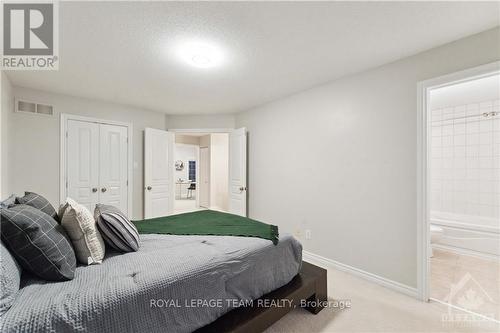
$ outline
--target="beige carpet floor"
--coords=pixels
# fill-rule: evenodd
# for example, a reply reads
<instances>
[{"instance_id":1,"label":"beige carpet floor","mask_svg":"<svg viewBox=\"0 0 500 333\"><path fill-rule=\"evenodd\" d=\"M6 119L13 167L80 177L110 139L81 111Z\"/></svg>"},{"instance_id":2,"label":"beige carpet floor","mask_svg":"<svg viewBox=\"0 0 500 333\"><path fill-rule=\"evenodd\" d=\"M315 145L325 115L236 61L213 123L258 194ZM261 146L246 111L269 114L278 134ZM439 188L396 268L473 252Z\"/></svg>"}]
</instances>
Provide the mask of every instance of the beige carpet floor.
<instances>
[{"instance_id":1,"label":"beige carpet floor","mask_svg":"<svg viewBox=\"0 0 500 333\"><path fill-rule=\"evenodd\" d=\"M489 321L485 321L457 310L451 309L451 316L447 306L434 302L426 303L340 271L328 269L328 284L329 296L334 300L350 300L351 307L342 310L330 308L323 309L319 314L315 315L301 309L295 309L272 326L265 333L285 332L289 333L298 332L302 333L323 332L475 332L500 332L500 325Z\"/></svg>"}]
</instances>

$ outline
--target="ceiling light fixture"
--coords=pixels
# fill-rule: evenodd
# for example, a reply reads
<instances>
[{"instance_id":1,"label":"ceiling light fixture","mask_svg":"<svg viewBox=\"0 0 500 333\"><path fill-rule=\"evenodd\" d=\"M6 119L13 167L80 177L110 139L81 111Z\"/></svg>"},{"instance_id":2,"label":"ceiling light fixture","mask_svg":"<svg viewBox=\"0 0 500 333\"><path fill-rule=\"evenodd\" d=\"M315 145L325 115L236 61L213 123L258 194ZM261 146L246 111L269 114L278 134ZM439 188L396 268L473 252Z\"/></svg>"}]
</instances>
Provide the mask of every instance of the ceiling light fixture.
<instances>
[{"instance_id":1,"label":"ceiling light fixture","mask_svg":"<svg viewBox=\"0 0 500 333\"><path fill-rule=\"evenodd\" d=\"M182 44L178 47L178 54L180 59L184 62L192 66L200 68L210 68L215 67L219 65L223 62L224 58L223 52L219 48L214 45L208 43L200 42L190 42Z\"/></svg>"}]
</instances>

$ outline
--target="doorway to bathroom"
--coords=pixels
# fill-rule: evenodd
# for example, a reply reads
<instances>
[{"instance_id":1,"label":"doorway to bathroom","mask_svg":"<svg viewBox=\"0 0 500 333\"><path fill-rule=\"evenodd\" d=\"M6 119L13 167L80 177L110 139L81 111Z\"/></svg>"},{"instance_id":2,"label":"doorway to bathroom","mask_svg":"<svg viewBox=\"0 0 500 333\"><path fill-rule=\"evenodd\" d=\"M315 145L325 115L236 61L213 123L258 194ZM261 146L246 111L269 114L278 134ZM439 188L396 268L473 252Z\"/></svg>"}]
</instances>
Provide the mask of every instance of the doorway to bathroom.
<instances>
[{"instance_id":1,"label":"doorway to bathroom","mask_svg":"<svg viewBox=\"0 0 500 333\"><path fill-rule=\"evenodd\" d=\"M447 304L449 309L457 309L494 321L500 321L500 121L500 78L499 63L495 63L423 82L419 85L421 118L420 123L419 157L420 163L419 240L419 291L422 299Z\"/></svg>"}]
</instances>

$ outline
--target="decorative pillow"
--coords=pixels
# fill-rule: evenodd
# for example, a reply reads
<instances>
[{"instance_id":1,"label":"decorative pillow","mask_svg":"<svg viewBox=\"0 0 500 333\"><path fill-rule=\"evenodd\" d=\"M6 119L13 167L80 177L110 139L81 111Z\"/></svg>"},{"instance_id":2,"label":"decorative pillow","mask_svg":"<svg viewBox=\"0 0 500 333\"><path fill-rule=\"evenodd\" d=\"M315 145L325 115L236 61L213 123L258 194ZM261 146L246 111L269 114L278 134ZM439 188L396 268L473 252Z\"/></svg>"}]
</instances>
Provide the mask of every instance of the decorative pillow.
<instances>
[{"instance_id":1,"label":"decorative pillow","mask_svg":"<svg viewBox=\"0 0 500 333\"><path fill-rule=\"evenodd\" d=\"M40 195L33 192L25 192L25 196L16 198L16 203L28 205L40 210L47 214L53 218L57 221L60 221L54 208L47 199Z\"/></svg>"},{"instance_id":2,"label":"decorative pillow","mask_svg":"<svg viewBox=\"0 0 500 333\"><path fill-rule=\"evenodd\" d=\"M1 266L0 285L0 316L9 309L12 305L15 299L16 295L19 290L20 285L21 269L6 247L4 246L3 242L0 242L0 262Z\"/></svg>"},{"instance_id":3,"label":"decorative pillow","mask_svg":"<svg viewBox=\"0 0 500 333\"><path fill-rule=\"evenodd\" d=\"M102 262L105 252L105 247L104 242L96 226L96 223L90 211L84 206L69 198L67 198L66 207L63 211L63 215L61 219L61 223L71 239L78 261L86 265L103 263Z\"/></svg>"},{"instance_id":4,"label":"decorative pillow","mask_svg":"<svg viewBox=\"0 0 500 333\"><path fill-rule=\"evenodd\" d=\"M95 210L94 215L99 229L107 245L121 252L128 252L137 251L139 247L139 235L135 226L120 210L113 206L101 204L97 204Z\"/></svg>"},{"instance_id":5,"label":"decorative pillow","mask_svg":"<svg viewBox=\"0 0 500 333\"><path fill-rule=\"evenodd\" d=\"M0 201L0 208L7 208L11 205L15 204L16 199L16 195L14 194L13 193L10 197L2 201Z\"/></svg>"},{"instance_id":6,"label":"decorative pillow","mask_svg":"<svg viewBox=\"0 0 500 333\"><path fill-rule=\"evenodd\" d=\"M65 203L60 205L57 213L58 216L60 221L62 221L62 217L63 217L65 211L69 205L66 201Z\"/></svg>"},{"instance_id":7,"label":"decorative pillow","mask_svg":"<svg viewBox=\"0 0 500 333\"><path fill-rule=\"evenodd\" d=\"M20 265L27 270L43 279L55 281L73 279L76 265L75 254L69 239L64 230L54 219L42 211L27 205L20 204L7 208L0 209L1 215L1 236L2 240Z\"/></svg>"}]
</instances>

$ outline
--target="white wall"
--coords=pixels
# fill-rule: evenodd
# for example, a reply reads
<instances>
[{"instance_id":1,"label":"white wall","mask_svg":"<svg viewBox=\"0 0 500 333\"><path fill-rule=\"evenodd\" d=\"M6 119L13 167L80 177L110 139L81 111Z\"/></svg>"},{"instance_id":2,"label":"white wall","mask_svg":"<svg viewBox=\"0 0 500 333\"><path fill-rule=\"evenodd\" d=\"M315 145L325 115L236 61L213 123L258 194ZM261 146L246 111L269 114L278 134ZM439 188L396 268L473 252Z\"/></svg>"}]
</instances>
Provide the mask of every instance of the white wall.
<instances>
[{"instance_id":1,"label":"white wall","mask_svg":"<svg viewBox=\"0 0 500 333\"><path fill-rule=\"evenodd\" d=\"M200 137L196 136L187 135L179 134L175 134L175 142L178 143L188 144L195 145L199 146L200 142Z\"/></svg>"},{"instance_id":2,"label":"white wall","mask_svg":"<svg viewBox=\"0 0 500 333\"><path fill-rule=\"evenodd\" d=\"M235 114L221 114L219 115L189 115L185 116L173 115L168 115L166 119L166 127L169 129L217 129L235 128Z\"/></svg>"},{"instance_id":3,"label":"white wall","mask_svg":"<svg viewBox=\"0 0 500 333\"><path fill-rule=\"evenodd\" d=\"M1 141L0 150L1 150L0 157L0 198L3 199L7 198L12 192L9 185L8 178L8 164L11 148L9 144L9 134L11 130L9 126L10 120L10 114L9 110L12 110L14 103L14 98L12 85L7 76L2 70L1 73L1 101L0 124L0 143Z\"/></svg>"},{"instance_id":4,"label":"white wall","mask_svg":"<svg viewBox=\"0 0 500 333\"><path fill-rule=\"evenodd\" d=\"M474 103L479 103L494 100L499 98L500 90L500 79L498 75L494 75L482 78L460 83L431 90L430 93L429 108L432 110L440 109Z\"/></svg>"},{"instance_id":5,"label":"white wall","mask_svg":"<svg viewBox=\"0 0 500 333\"><path fill-rule=\"evenodd\" d=\"M178 179L182 179L184 181L188 180L189 170L189 161L197 161L197 146L188 144L180 144L176 143L174 146L174 161L181 160L184 164L184 170L176 170L174 164L174 179L176 183ZM175 185L175 195L178 199L181 195L184 199L186 197L188 185Z\"/></svg>"},{"instance_id":6,"label":"white wall","mask_svg":"<svg viewBox=\"0 0 500 333\"><path fill-rule=\"evenodd\" d=\"M201 136L199 140L200 144L200 147L206 147L210 148L211 142L211 138L210 134L206 134L206 135Z\"/></svg>"},{"instance_id":7,"label":"white wall","mask_svg":"<svg viewBox=\"0 0 500 333\"><path fill-rule=\"evenodd\" d=\"M188 169L189 171L188 162L191 160L197 161L197 151L196 146L192 145L180 144L174 144L174 161L180 160L184 162L184 169L180 171L179 170L175 170L175 166L173 166L174 170L174 176L176 181L180 178L184 180L188 180Z\"/></svg>"},{"instance_id":8,"label":"white wall","mask_svg":"<svg viewBox=\"0 0 500 333\"><path fill-rule=\"evenodd\" d=\"M249 132L248 174L249 188L249 213L252 218L279 225L282 232L311 229L312 240L302 240L306 250L416 288L417 274L416 178L417 116L417 82L449 73L500 60L500 30L496 28L381 67L338 80L243 113L237 116L236 127L246 126Z\"/></svg>"},{"instance_id":9,"label":"white wall","mask_svg":"<svg viewBox=\"0 0 500 333\"><path fill-rule=\"evenodd\" d=\"M133 159L135 166L133 172L133 218L138 219L143 217L143 132L145 127L164 129L165 119L165 114L121 105L50 93L19 87L14 87L14 95L19 98L47 103L55 106L55 115L51 117L31 114L13 113L13 104L1 112L10 118L5 125L9 127L8 143L9 152L7 164L9 170L7 180L8 191L22 194L26 189L42 194L55 206L59 204L59 171L60 113L65 113L133 123ZM2 149L4 144L2 139Z\"/></svg>"},{"instance_id":10,"label":"white wall","mask_svg":"<svg viewBox=\"0 0 500 333\"><path fill-rule=\"evenodd\" d=\"M211 207L215 209L226 211L228 210L228 180L229 176L228 172L229 162L228 158L229 156L229 137L227 133L211 133L210 160L210 171L211 169L210 178L211 186L210 190L211 194L210 197Z\"/></svg>"}]
</instances>

